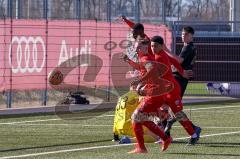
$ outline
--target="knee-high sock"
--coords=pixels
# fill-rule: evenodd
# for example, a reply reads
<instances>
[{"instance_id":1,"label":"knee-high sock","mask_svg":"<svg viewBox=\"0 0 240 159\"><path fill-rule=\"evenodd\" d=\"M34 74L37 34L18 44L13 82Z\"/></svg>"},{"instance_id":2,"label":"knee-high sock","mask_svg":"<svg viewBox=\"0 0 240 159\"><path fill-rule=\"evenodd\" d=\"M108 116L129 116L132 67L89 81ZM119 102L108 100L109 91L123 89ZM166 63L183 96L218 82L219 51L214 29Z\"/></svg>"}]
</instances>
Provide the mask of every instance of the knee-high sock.
<instances>
[{"instance_id":1,"label":"knee-high sock","mask_svg":"<svg viewBox=\"0 0 240 159\"><path fill-rule=\"evenodd\" d=\"M167 137L164 133L159 127L160 126L157 126L154 122L150 121L145 121L144 120L143 125L146 127L155 134L159 136L161 139L166 140L167 138Z\"/></svg>"},{"instance_id":2,"label":"knee-high sock","mask_svg":"<svg viewBox=\"0 0 240 159\"><path fill-rule=\"evenodd\" d=\"M137 145L136 144L137 148L143 149L147 149L146 148L144 144L143 129L142 125L141 123L133 122L132 125L132 127L136 137Z\"/></svg>"},{"instance_id":3,"label":"knee-high sock","mask_svg":"<svg viewBox=\"0 0 240 159\"><path fill-rule=\"evenodd\" d=\"M179 121L180 123L184 128L191 137L195 132L195 130L194 130L192 122L187 118L183 118L185 119Z\"/></svg>"}]
</instances>

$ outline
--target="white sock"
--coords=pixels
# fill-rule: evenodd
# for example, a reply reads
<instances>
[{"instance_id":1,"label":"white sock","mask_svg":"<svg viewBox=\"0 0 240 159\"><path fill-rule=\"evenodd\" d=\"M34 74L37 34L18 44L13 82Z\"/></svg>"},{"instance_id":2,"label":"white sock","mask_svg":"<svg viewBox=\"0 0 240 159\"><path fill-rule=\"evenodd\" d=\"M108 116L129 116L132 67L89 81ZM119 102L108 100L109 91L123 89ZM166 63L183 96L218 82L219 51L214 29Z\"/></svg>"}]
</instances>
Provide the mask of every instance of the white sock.
<instances>
[{"instance_id":1,"label":"white sock","mask_svg":"<svg viewBox=\"0 0 240 159\"><path fill-rule=\"evenodd\" d=\"M192 138L196 138L197 136L197 134L195 133L190 137Z\"/></svg>"}]
</instances>

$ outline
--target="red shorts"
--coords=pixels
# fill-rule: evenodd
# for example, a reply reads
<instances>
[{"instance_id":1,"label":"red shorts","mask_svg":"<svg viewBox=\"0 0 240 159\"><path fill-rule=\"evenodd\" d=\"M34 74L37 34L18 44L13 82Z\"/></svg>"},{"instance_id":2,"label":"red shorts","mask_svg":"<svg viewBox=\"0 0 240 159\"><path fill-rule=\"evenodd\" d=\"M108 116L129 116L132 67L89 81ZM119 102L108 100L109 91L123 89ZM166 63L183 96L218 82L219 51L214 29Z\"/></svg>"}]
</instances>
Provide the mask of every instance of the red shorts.
<instances>
[{"instance_id":1,"label":"red shorts","mask_svg":"<svg viewBox=\"0 0 240 159\"><path fill-rule=\"evenodd\" d=\"M156 96L146 96L140 104L138 110L145 113L153 113L158 112L158 108L159 108L165 103L169 106L174 114L175 114L183 109L183 106L180 94L180 89L179 85L175 80L173 84L174 85L173 89L168 93ZM152 85L148 85L149 88L157 88L156 86Z\"/></svg>"},{"instance_id":2,"label":"red shorts","mask_svg":"<svg viewBox=\"0 0 240 159\"><path fill-rule=\"evenodd\" d=\"M165 97L163 96L156 96L152 97L145 97L140 104L139 108L138 108L140 112L147 113L157 113L159 108L164 104L165 100L164 101Z\"/></svg>"},{"instance_id":3,"label":"red shorts","mask_svg":"<svg viewBox=\"0 0 240 159\"><path fill-rule=\"evenodd\" d=\"M176 88L175 86L174 89L170 92L167 94L166 93L165 102L168 106L169 104L169 106L174 114L175 114L183 109L182 99L181 98L180 94L180 90L178 86L178 84Z\"/></svg>"}]
</instances>

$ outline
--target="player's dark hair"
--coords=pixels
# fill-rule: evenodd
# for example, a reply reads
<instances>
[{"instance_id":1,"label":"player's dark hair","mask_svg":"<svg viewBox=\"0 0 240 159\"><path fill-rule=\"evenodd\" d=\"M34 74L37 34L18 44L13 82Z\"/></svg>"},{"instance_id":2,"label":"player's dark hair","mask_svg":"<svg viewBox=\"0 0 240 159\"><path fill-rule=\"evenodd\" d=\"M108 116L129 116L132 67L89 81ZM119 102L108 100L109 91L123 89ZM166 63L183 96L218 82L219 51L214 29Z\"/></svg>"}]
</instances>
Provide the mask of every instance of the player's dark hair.
<instances>
[{"instance_id":1,"label":"player's dark hair","mask_svg":"<svg viewBox=\"0 0 240 159\"><path fill-rule=\"evenodd\" d=\"M155 36L151 38L151 42L155 42L162 45L163 44L164 44L163 38L160 36Z\"/></svg>"},{"instance_id":2,"label":"player's dark hair","mask_svg":"<svg viewBox=\"0 0 240 159\"><path fill-rule=\"evenodd\" d=\"M187 27L183 27L183 31L184 31L193 35L194 35L194 29L190 26L185 26Z\"/></svg>"},{"instance_id":3,"label":"player's dark hair","mask_svg":"<svg viewBox=\"0 0 240 159\"><path fill-rule=\"evenodd\" d=\"M139 41L141 42L141 44L145 45L149 45L150 42L148 40Z\"/></svg>"},{"instance_id":4,"label":"player's dark hair","mask_svg":"<svg viewBox=\"0 0 240 159\"><path fill-rule=\"evenodd\" d=\"M142 44L144 45L148 45L150 42L148 39L140 37L139 35L136 40L137 41Z\"/></svg>"},{"instance_id":5,"label":"player's dark hair","mask_svg":"<svg viewBox=\"0 0 240 159\"><path fill-rule=\"evenodd\" d=\"M134 30L143 30L144 32L144 28L143 24L139 23L137 23L131 28Z\"/></svg>"}]
</instances>

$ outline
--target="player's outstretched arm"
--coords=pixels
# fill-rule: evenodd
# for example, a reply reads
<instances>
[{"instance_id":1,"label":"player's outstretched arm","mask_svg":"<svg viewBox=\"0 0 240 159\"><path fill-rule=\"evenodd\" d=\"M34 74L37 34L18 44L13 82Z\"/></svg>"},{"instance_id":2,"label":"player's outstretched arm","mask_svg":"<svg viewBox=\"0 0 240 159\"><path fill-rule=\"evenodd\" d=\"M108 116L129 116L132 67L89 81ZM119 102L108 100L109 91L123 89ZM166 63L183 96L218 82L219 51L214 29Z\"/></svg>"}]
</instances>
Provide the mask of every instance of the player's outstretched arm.
<instances>
[{"instance_id":1,"label":"player's outstretched arm","mask_svg":"<svg viewBox=\"0 0 240 159\"><path fill-rule=\"evenodd\" d=\"M134 28L132 27L136 24L135 23L129 20L124 16L123 15L118 18L120 19L124 22L131 28Z\"/></svg>"},{"instance_id":2,"label":"player's outstretched arm","mask_svg":"<svg viewBox=\"0 0 240 159\"><path fill-rule=\"evenodd\" d=\"M129 60L128 63L135 69L139 71L141 70L141 68L139 64L131 60Z\"/></svg>"},{"instance_id":3,"label":"player's outstretched arm","mask_svg":"<svg viewBox=\"0 0 240 159\"><path fill-rule=\"evenodd\" d=\"M122 58L122 59L130 65L135 69L140 71L141 69L141 68L140 64L137 63L128 58L128 56L127 55L123 55Z\"/></svg>"},{"instance_id":4,"label":"player's outstretched arm","mask_svg":"<svg viewBox=\"0 0 240 159\"><path fill-rule=\"evenodd\" d=\"M167 48L165 44L163 45L163 49L168 55L169 56L175 59L181 64L184 60L183 58L171 53L171 51Z\"/></svg>"}]
</instances>

